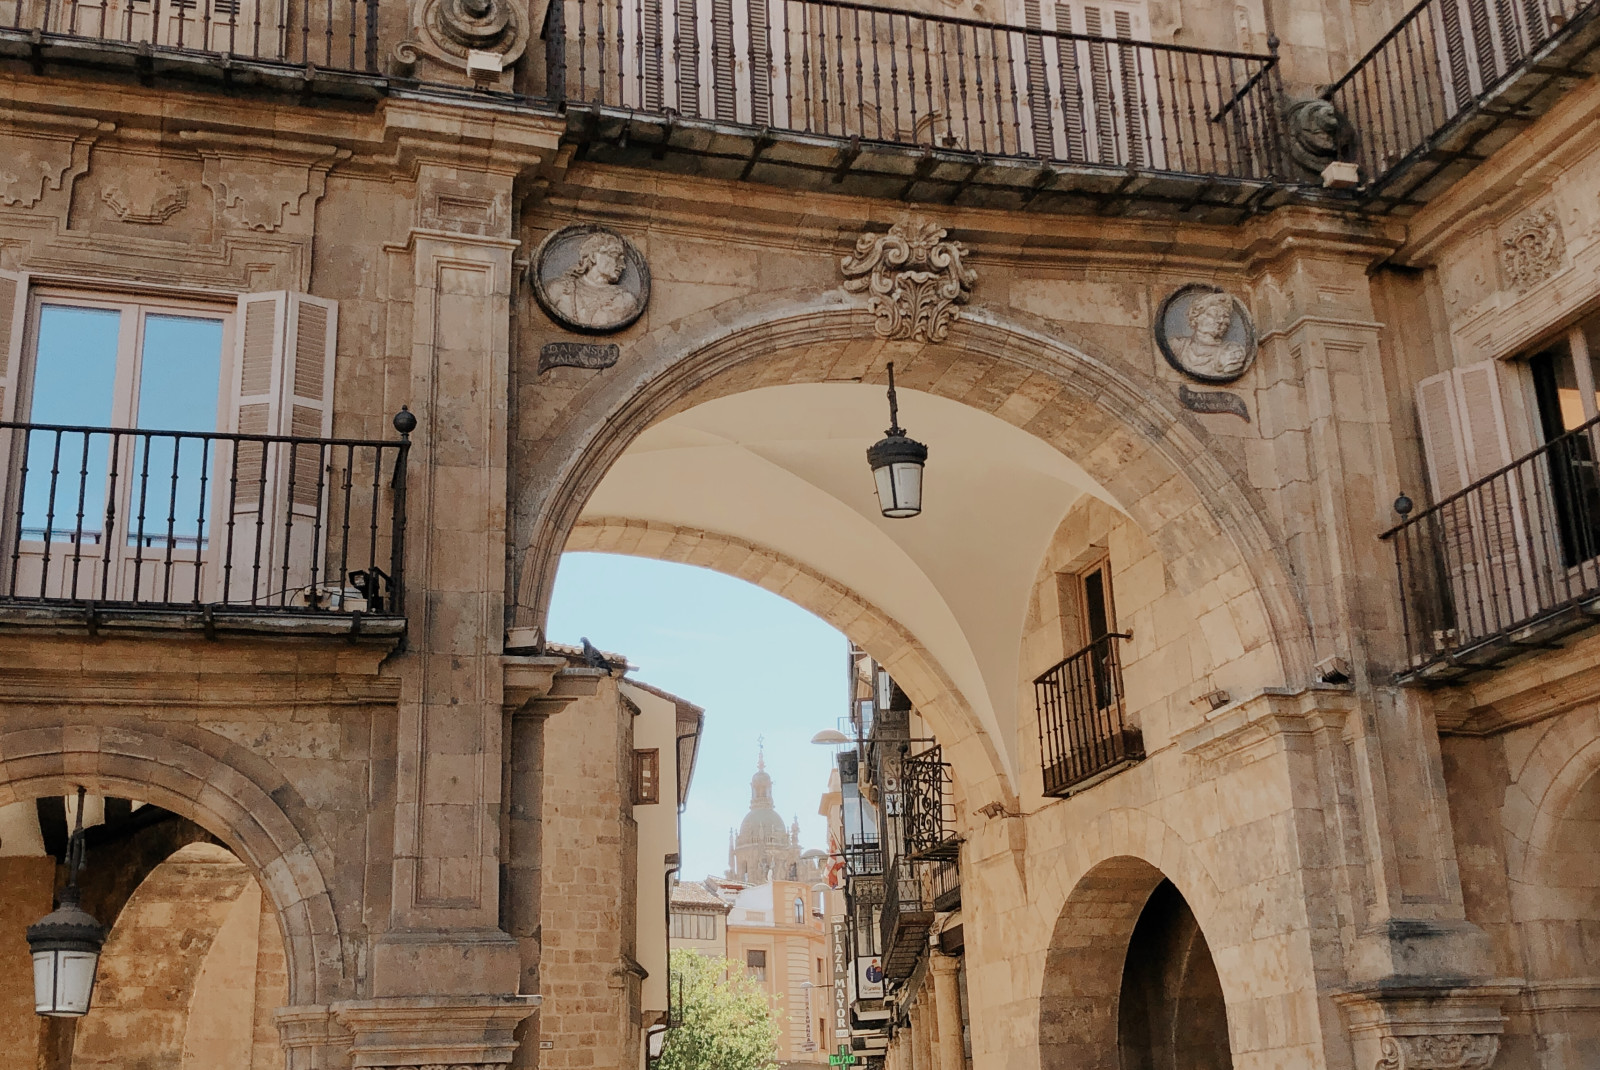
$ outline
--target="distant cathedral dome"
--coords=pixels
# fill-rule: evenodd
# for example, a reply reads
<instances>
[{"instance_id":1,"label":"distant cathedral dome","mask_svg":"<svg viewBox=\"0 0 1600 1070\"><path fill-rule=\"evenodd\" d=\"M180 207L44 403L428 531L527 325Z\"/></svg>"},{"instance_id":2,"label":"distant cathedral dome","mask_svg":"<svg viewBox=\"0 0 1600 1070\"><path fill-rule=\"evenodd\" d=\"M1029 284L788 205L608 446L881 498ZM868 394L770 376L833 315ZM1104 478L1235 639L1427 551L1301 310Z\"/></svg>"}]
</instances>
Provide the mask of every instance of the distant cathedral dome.
<instances>
[{"instance_id":1,"label":"distant cathedral dome","mask_svg":"<svg viewBox=\"0 0 1600 1070\"><path fill-rule=\"evenodd\" d=\"M757 884L772 880L817 880L818 863L812 858L801 859L798 818L787 827L777 812L772 797L772 777L765 771L764 754L758 754L757 769L751 780L751 805L736 834L731 836L728 877L749 884Z\"/></svg>"}]
</instances>

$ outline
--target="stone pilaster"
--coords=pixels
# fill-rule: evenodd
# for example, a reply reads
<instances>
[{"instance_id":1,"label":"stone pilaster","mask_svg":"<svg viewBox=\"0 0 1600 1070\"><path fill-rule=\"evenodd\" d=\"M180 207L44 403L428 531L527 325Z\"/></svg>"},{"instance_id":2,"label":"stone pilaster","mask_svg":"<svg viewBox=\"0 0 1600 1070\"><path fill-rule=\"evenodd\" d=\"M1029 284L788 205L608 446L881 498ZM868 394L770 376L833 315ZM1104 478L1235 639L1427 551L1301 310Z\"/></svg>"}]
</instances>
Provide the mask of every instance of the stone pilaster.
<instances>
[{"instance_id":1,"label":"stone pilaster","mask_svg":"<svg viewBox=\"0 0 1600 1070\"><path fill-rule=\"evenodd\" d=\"M932 977L934 1002L937 1014L939 1062L938 1070L964 1070L965 1064L959 990L960 959L936 952L931 955L930 972Z\"/></svg>"}]
</instances>

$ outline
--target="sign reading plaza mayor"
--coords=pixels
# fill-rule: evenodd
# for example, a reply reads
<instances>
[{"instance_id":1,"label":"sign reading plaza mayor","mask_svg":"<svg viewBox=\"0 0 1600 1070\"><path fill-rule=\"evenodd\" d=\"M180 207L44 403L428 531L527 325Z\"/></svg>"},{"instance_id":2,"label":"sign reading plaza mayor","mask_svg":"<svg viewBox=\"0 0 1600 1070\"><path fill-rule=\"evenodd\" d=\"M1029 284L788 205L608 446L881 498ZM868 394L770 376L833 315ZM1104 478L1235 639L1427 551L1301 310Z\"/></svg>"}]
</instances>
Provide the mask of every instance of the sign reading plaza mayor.
<instances>
[{"instance_id":1,"label":"sign reading plaza mayor","mask_svg":"<svg viewBox=\"0 0 1600 1070\"><path fill-rule=\"evenodd\" d=\"M849 966L850 958L847 927L843 921L833 923L831 948L832 956L834 1031L836 1038L849 1036L850 1025L849 1016Z\"/></svg>"}]
</instances>

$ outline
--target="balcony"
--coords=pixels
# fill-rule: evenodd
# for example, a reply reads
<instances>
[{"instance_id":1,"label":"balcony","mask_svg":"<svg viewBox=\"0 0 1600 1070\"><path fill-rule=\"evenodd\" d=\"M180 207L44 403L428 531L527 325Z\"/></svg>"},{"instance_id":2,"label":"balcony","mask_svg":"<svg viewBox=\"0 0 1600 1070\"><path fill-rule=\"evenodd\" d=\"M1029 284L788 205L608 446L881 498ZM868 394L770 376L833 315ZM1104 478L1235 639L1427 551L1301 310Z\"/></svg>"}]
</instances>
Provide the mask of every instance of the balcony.
<instances>
[{"instance_id":1,"label":"balcony","mask_svg":"<svg viewBox=\"0 0 1600 1070\"><path fill-rule=\"evenodd\" d=\"M1537 651L1600 620L1600 481L1595 464L1600 455L1600 421L1590 421L1404 520L1382 536L1394 547L1408 662L1397 675L1400 682L1445 684Z\"/></svg>"},{"instance_id":2,"label":"balcony","mask_svg":"<svg viewBox=\"0 0 1600 1070\"><path fill-rule=\"evenodd\" d=\"M1600 70L1595 48L1600 41L1600 5L1591 0L1528 0L1494 3L1421 0L1347 73L1323 93L1356 129L1356 159L1366 182L1362 199L1381 209L1426 200L1513 137L1571 87Z\"/></svg>"},{"instance_id":3,"label":"balcony","mask_svg":"<svg viewBox=\"0 0 1600 1070\"><path fill-rule=\"evenodd\" d=\"M1009 207L1066 201L1078 206L1116 206L1132 196L1237 208L1259 197L1264 186L1281 178L1271 56L1136 41L1127 14L1072 23L1065 8L1053 9L1049 29L1016 26L833 0L741 0L720 6L650 0L568 0L551 6L546 32L550 98L565 103L571 136L590 159L619 162L691 153L698 173L806 185L842 192L932 201L962 195Z\"/></svg>"},{"instance_id":4,"label":"balcony","mask_svg":"<svg viewBox=\"0 0 1600 1070\"><path fill-rule=\"evenodd\" d=\"M950 861L958 858L961 841L955 830L954 802L949 764L941 761L941 748L936 744L917 754L906 756L901 763L900 770L904 817L902 826L904 853L912 858Z\"/></svg>"},{"instance_id":5,"label":"balcony","mask_svg":"<svg viewBox=\"0 0 1600 1070\"><path fill-rule=\"evenodd\" d=\"M3 36L60 59L126 57L148 72L194 70L221 65L242 78L248 68L295 68L304 79L314 70L373 75L379 74L379 0L147 0L0 0L0 30L13 31Z\"/></svg>"},{"instance_id":6,"label":"balcony","mask_svg":"<svg viewBox=\"0 0 1600 1070\"><path fill-rule=\"evenodd\" d=\"M900 981L910 976L928 945L928 934L935 920L935 909L925 872L927 863L900 856L891 862L885 881L885 899L880 918L880 925L883 973L887 981Z\"/></svg>"},{"instance_id":7,"label":"balcony","mask_svg":"<svg viewBox=\"0 0 1600 1070\"><path fill-rule=\"evenodd\" d=\"M91 630L157 626L202 628L207 633L242 630L398 638L404 631L405 473L409 442L148 430L0 422L0 452L13 461L0 478L0 501L7 503L0 531L0 619L12 623L86 622Z\"/></svg>"},{"instance_id":8,"label":"balcony","mask_svg":"<svg viewBox=\"0 0 1600 1070\"><path fill-rule=\"evenodd\" d=\"M1141 732L1126 723L1119 643L1131 636L1114 633L1095 640L1034 680L1045 795L1067 797L1144 758Z\"/></svg>"}]
</instances>

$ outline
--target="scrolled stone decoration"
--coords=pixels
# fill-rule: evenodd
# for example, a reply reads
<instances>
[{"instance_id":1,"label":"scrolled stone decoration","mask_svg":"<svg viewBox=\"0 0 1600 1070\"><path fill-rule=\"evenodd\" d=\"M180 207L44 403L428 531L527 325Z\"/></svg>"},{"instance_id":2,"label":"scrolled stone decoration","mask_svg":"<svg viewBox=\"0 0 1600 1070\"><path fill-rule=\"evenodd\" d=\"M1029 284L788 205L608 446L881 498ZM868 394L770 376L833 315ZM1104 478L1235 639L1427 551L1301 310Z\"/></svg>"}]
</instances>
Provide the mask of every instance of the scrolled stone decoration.
<instances>
[{"instance_id":1,"label":"scrolled stone decoration","mask_svg":"<svg viewBox=\"0 0 1600 1070\"><path fill-rule=\"evenodd\" d=\"M947 239L946 229L925 221L895 224L886 234L863 234L857 241L854 253L841 259L845 291L869 294L868 307L875 317L874 331L885 338L943 342L959 314L959 306L968 302L977 273L963 264L968 249L960 242Z\"/></svg>"},{"instance_id":2,"label":"scrolled stone decoration","mask_svg":"<svg viewBox=\"0 0 1600 1070\"><path fill-rule=\"evenodd\" d=\"M411 37L398 43L393 53L396 64L407 72L426 58L460 70L467 70L469 53L474 52L490 53L498 57L503 67L508 67L524 53L531 35L526 9L512 0L414 0Z\"/></svg>"},{"instance_id":3,"label":"scrolled stone decoration","mask_svg":"<svg viewBox=\"0 0 1600 1070\"><path fill-rule=\"evenodd\" d=\"M623 330L639 319L650 297L650 275L647 263L633 244L613 230L590 223L565 227L548 235L535 253L527 275L538 303L553 320L571 330L587 333L608 333Z\"/></svg>"},{"instance_id":4,"label":"scrolled stone decoration","mask_svg":"<svg viewBox=\"0 0 1600 1070\"><path fill-rule=\"evenodd\" d=\"M1426 1034L1383 1037L1380 1043L1380 1058L1373 1070L1488 1070L1497 1055L1499 1038L1492 1034Z\"/></svg>"},{"instance_id":5,"label":"scrolled stone decoration","mask_svg":"<svg viewBox=\"0 0 1600 1070\"><path fill-rule=\"evenodd\" d=\"M1246 373L1256 357L1257 343L1254 327L1248 312L1238 298L1213 286L1195 283L1178 288L1163 301L1157 313L1154 330L1158 346L1170 366L1197 381L1213 383L1233 382Z\"/></svg>"},{"instance_id":6,"label":"scrolled stone decoration","mask_svg":"<svg viewBox=\"0 0 1600 1070\"><path fill-rule=\"evenodd\" d=\"M1501 230L1501 263L1507 284L1520 293L1524 292L1553 275L1561 268L1565 257L1564 237L1556 212L1549 206L1523 214Z\"/></svg>"},{"instance_id":7,"label":"scrolled stone decoration","mask_svg":"<svg viewBox=\"0 0 1600 1070\"><path fill-rule=\"evenodd\" d=\"M1305 172L1308 177L1319 178L1328 165L1346 157L1354 141L1354 133L1349 123L1329 101L1319 98L1294 102L1283 111L1287 146L1291 161Z\"/></svg>"}]
</instances>

